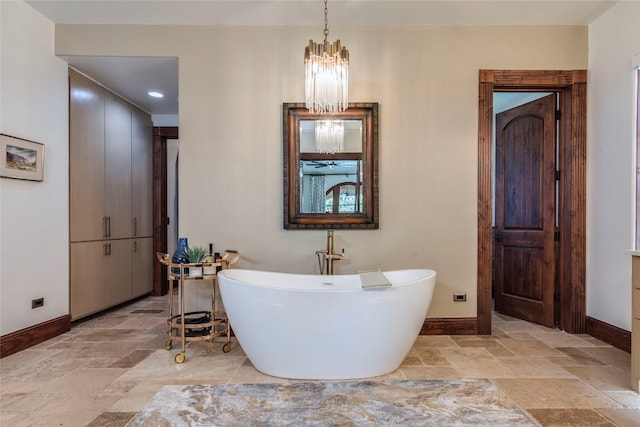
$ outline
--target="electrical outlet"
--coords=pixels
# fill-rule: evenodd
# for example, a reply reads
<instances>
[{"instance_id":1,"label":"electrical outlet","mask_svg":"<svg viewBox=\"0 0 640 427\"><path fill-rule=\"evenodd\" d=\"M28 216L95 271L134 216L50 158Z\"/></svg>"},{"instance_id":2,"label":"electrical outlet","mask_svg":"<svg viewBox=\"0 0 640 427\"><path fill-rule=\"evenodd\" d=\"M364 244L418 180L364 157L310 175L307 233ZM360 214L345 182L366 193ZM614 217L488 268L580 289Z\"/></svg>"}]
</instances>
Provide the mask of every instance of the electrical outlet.
<instances>
[{"instance_id":1,"label":"electrical outlet","mask_svg":"<svg viewBox=\"0 0 640 427\"><path fill-rule=\"evenodd\" d=\"M42 296L41 298L33 299L31 302L31 307L32 309L36 308L41 307L44 305L44 299Z\"/></svg>"},{"instance_id":2,"label":"electrical outlet","mask_svg":"<svg viewBox=\"0 0 640 427\"><path fill-rule=\"evenodd\" d=\"M453 301L456 302L463 302L467 300L467 296L466 293L454 293L453 296Z\"/></svg>"}]
</instances>

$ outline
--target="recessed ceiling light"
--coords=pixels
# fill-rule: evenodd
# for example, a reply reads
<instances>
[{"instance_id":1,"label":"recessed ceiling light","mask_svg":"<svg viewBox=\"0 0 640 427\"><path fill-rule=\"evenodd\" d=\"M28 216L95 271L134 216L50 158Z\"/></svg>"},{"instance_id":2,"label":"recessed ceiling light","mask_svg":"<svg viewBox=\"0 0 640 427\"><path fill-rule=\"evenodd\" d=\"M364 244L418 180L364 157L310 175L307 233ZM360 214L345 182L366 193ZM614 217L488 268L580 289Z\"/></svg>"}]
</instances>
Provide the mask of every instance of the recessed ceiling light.
<instances>
[{"instance_id":1,"label":"recessed ceiling light","mask_svg":"<svg viewBox=\"0 0 640 427\"><path fill-rule=\"evenodd\" d=\"M155 91L150 91L149 90L148 95L155 98L163 98L164 95L162 93Z\"/></svg>"}]
</instances>

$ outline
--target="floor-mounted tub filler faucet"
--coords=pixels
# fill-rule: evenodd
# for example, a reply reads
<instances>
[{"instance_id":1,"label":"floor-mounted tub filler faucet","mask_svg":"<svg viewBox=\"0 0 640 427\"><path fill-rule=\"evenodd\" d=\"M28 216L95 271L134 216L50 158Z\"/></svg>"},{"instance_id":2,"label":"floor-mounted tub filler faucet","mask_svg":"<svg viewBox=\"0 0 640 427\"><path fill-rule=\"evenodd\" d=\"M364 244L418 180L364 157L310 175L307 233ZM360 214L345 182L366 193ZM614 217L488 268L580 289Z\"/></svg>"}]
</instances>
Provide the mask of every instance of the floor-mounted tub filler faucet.
<instances>
[{"instance_id":1,"label":"floor-mounted tub filler faucet","mask_svg":"<svg viewBox=\"0 0 640 427\"><path fill-rule=\"evenodd\" d=\"M323 250L317 250L316 253L318 260L320 270L320 274L333 275L333 261L344 259L344 248L341 254L335 253L333 252L334 248L334 241L333 230L327 230L327 248Z\"/></svg>"}]
</instances>

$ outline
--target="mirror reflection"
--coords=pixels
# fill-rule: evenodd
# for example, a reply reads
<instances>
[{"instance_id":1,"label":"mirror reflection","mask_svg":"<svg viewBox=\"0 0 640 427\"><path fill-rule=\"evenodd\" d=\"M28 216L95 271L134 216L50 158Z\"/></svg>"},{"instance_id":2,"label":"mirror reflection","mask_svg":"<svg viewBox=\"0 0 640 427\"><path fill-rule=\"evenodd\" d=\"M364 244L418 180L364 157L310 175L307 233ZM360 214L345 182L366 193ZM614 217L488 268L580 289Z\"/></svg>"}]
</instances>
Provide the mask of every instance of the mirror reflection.
<instances>
[{"instance_id":1,"label":"mirror reflection","mask_svg":"<svg viewBox=\"0 0 640 427\"><path fill-rule=\"evenodd\" d=\"M300 167L301 175L300 184L301 204L300 209L301 213L363 213L362 174L362 160L300 160Z\"/></svg>"},{"instance_id":2,"label":"mirror reflection","mask_svg":"<svg viewBox=\"0 0 640 427\"><path fill-rule=\"evenodd\" d=\"M362 139L362 120L300 120L300 153L319 153L332 154L346 152L361 153L363 144Z\"/></svg>"},{"instance_id":3,"label":"mirror reflection","mask_svg":"<svg viewBox=\"0 0 640 427\"><path fill-rule=\"evenodd\" d=\"M302 104L292 104L284 103L283 108L284 135L284 228L378 228L377 171L377 103L351 104L346 111L335 114L310 113Z\"/></svg>"}]
</instances>

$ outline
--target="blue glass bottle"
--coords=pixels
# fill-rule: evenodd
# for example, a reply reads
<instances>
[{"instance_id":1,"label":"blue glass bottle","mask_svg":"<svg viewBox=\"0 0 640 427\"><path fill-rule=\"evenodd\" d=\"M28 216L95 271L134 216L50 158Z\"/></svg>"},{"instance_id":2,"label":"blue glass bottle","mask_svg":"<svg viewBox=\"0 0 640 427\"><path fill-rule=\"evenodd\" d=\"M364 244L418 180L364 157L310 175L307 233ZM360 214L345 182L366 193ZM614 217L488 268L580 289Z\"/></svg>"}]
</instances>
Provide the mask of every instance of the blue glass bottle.
<instances>
[{"instance_id":1,"label":"blue glass bottle","mask_svg":"<svg viewBox=\"0 0 640 427\"><path fill-rule=\"evenodd\" d=\"M178 238L178 244L176 249L173 254L171 259L172 263L177 264L184 263L188 263L186 256L185 251L188 247L188 239L184 237ZM173 275L180 275L180 269L178 268L173 268ZM189 269L185 268L183 273L187 274Z\"/></svg>"}]
</instances>

